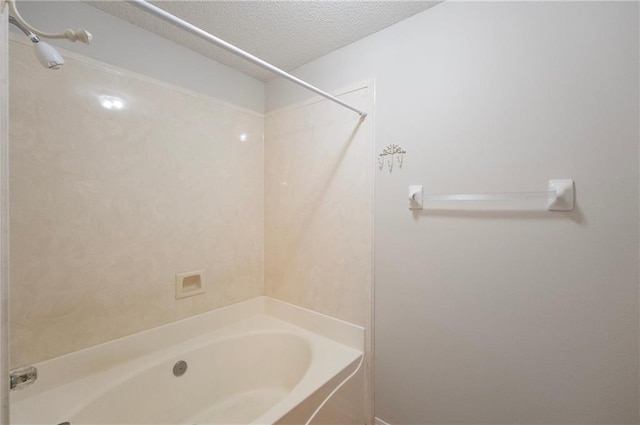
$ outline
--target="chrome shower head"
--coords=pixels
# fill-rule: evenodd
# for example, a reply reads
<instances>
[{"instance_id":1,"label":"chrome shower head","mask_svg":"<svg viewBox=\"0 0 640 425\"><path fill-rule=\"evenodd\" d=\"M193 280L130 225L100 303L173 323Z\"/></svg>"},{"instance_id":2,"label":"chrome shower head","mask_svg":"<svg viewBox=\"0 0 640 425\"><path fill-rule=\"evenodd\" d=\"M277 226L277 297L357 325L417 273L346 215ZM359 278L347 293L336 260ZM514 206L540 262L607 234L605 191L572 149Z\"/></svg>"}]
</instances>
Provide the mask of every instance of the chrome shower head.
<instances>
[{"instance_id":1,"label":"chrome shower head","mask_svg":"<svg viewBox=\"0 0 640 425\"><path fill-rule=\"evenodd\" d=\"M33 33L24 26L16 19L12 16L9 16L9 22L19 28L34 44L35 54L40 63L45 67L49 69L60 69L64 64L64 60L57 50L47 43L40 40L38 36Z\"/></svg>"}]
</instances>

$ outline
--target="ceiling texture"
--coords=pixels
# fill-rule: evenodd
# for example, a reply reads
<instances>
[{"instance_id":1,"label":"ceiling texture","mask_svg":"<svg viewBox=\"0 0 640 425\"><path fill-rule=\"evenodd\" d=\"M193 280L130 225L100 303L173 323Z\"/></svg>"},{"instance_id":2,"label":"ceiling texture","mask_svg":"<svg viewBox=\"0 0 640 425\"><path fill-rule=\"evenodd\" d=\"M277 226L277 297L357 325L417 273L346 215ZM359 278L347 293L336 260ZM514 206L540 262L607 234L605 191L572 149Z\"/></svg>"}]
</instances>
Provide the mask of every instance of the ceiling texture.
<instances>
[{"instance_id":1,"label":"ceiling texture","mask_svg":"<svg viewBox=\"0 0 640 425\"><path fill-rule=\"evenodd\" d=\"M284 70L288 71L385 28L436 5L439 1L372 1L362 0L328 1L319 0L311 1L212 1L181 0L177 1L153 1L155 5L248 52ZM121 19L153 32L183 46L263 81L273 78L272 74L265 70L140 10L122 1L87 1L87 3Z\"/></svg>"}]
</instances>

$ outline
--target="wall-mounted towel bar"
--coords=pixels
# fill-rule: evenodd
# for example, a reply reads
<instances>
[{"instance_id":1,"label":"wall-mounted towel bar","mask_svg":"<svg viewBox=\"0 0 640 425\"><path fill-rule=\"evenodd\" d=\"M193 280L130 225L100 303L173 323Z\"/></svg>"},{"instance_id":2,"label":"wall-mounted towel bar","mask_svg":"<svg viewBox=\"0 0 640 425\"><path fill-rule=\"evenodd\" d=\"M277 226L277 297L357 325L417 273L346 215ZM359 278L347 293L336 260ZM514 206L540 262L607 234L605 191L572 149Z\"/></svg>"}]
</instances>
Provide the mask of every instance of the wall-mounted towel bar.
<instances>
[{"instance_id":1,"label":"wall-mounted towel bar","mask_svg":"<svg viewBox=\"0 0 640 425\"><path fill-rule=\"evenodd\" d=\"M574 181L570 179L564 179L560 180L548 180L548 191L518 192L494 193L462 194L431 194L423 195L423 186L419 185L409 186L409 209L414 210L418 210L423 209L424 202L498 202L521 201L537 200L546 201L546 206L549 211L571 211L574 207Z\"/></svg>"}]
</instances>

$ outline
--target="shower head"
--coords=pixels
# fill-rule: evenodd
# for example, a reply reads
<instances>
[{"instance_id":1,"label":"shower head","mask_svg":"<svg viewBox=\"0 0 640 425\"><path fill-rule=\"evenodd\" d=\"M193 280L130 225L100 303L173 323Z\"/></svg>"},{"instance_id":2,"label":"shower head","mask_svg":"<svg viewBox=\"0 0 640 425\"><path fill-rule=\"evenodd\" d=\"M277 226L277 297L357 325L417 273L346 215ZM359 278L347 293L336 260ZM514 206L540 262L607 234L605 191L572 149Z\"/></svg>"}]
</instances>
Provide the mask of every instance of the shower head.
<instances>
[{"instance_id":1,"label":"shower head","mask_svg":"<svg viewBox=\"0 0 640 425\"><path fill-rule=\"evenodd\" d=\"M64 60L57 50L47 43L40 41L34 44L35 54L40 63L45 67L51 69L60 69L64 64Z\"/></svg>"},{"instance_id":2,"label":"shower head","mask_svg":"<svg viewBox=\"0 0 640 425\"><path fill-rule=\"evenodd\" d=\"M9 22L19 28L34 44L35 54L40 63L45 67L49 69L60 69L64 64L64 60L57 50L47 43L40 40L38 36L33 33L24 26L16 19L12 16L9 16Z\"/></svg>"}]
</instances>

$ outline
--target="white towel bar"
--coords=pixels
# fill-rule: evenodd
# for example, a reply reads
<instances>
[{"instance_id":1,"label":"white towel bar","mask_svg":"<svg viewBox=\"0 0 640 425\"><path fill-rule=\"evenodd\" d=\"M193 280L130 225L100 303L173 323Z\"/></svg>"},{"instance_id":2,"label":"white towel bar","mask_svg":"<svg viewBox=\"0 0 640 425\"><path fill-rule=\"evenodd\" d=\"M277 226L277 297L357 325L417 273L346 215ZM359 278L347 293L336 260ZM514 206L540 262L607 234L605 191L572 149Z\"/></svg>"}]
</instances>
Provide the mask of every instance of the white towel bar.
<instances>
[{"instance_id":1,"label":"white towel bar","mask_svg":"<svg viewBox=\"0 0 640 425\"><path fill-rule=\"evenodd\" d=\"M418 210L423 209L424 202L501 202L529 200L533 200L538 199L547 201L547 209L550 211L572 211L574 208L574 194L575 188L574 181L570 179L562 179L560 180L548 180L548 191L516 192L494 193L462 194L431 194L423 195L423 186L419 185L409 186L409 209L414 210Z\"/></svg>"}]
</instances>

